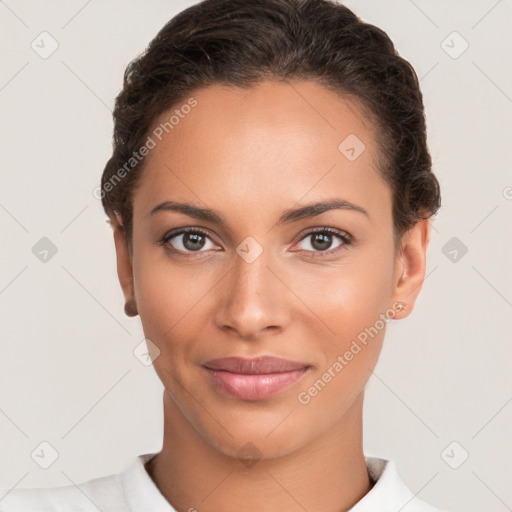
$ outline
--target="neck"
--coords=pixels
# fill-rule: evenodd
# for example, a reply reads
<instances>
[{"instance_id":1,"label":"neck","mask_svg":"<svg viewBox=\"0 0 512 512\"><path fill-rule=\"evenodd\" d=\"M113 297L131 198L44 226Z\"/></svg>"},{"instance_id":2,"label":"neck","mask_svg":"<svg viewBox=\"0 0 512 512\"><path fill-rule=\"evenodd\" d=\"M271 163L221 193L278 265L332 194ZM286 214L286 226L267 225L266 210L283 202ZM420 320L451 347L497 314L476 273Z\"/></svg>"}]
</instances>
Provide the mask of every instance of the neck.
<instances>
[{"instance_id":1,"label":"neck","mask_svg":"<svg viewBox=\"0 0 512 512\"><path fill-rule=\"evenodd\" d=\"M371 489L362 447L362 414L363 394L358 397L339 423L313 442L292 453L272 459L261 458L254 465L244 466L239 459L227 456L206 442L181 413L168 393L164 391L164 440L162 450L146 465L146 469L160 491L177 511L232 512L241 510L261 512L319 510L327 512L346 512Z\"/></svg>"}]
</instances>

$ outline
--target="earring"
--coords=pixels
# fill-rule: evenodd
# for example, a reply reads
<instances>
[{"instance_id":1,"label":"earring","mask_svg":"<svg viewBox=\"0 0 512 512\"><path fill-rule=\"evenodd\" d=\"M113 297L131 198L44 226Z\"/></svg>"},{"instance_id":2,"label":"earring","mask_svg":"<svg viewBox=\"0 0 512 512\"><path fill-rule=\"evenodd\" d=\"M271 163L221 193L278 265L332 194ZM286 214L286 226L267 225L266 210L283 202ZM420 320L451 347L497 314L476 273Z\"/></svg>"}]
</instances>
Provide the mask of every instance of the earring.
<instances>
[{"instance_id":1,"label":"earring","mask_svg":"<svg viewBox=\"0 0 512 512\"><path fill-rule=\"evenodd\" d=\"M402 302L398 302L394 304L394 308L399 312L400 312L406 309L408 305Z\"/></svg>"},{"instance_id":2,"label":"earring","mask_svg":"<svg viewBox=\"0 0 512 512\"><path fill-rule=\"evenodd\" d=\"M135 302L136 301L130 300L125 303L124 309L126 315L130 317L134 317L137 316L138 312Z\"/></svg>"}]
</instances>

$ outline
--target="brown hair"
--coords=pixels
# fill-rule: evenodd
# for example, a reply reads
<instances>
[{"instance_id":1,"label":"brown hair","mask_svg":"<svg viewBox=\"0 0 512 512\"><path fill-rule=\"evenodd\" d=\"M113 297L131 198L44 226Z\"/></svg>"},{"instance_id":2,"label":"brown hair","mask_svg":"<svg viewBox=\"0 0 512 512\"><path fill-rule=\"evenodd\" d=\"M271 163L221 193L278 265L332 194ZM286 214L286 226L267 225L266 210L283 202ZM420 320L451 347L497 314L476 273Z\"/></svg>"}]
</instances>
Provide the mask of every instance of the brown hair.
<instances>
[{"instance_id":1,"label":"brown hair","mask_svg":"<svg viewBox=\"0 0 512 512\"><path fill-rule=\"evenodd\" d=\"M141 55L129 63L125 71L123 88L116 99L114 111L113 152L105 167L101 182L101 197L104 210L110 218L119 213L130 244L132 232L132 196L143 167L144 159L134 160L134 153L144 145L156 119L200 87L219 84L246 88L265 80L313 79L344 97L355 98L366 112L370 113L379 128L377 140L381 155L379 170L391 188L393 196L393 217L395 241L419 220L435 215L441 204L440 186L431 169L431 159L427 145L423 101L416 73L408 62L399 56L391 40L383 30L362 21L350 10L332 0L204 0L178 13L163 27Z\"/></svg>"}]
</instances>

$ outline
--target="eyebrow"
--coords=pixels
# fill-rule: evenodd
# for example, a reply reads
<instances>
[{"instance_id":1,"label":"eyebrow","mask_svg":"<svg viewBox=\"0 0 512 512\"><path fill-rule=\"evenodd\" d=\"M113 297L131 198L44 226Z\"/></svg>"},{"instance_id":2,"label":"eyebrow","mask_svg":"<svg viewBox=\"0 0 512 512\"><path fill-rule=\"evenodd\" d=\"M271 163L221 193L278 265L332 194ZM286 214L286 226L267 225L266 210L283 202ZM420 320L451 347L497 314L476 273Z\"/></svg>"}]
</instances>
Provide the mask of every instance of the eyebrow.
<instances>
[{"instance_id":1,"label":"eyebrow","mask_svg":"<svg viewBox=\"0 0 512 512\"><path fill-rule=\"evenodd\" d=\"M299 208L284 210L277 224L279 225L288 224L301 220L317 216L327 211L336 209L347 210L357 212L365 215L369 218L368 212L363 208L348 201L340 199L329 200L308 204ZM172 201L165 201L155 206L151 211L149 216L166 211L171 211L178 212L198 220L209 221L220 225L227 226L228 224L223 215L218 211L213 209L200 207L187 203Z\"/></svg>"}]
</instances>

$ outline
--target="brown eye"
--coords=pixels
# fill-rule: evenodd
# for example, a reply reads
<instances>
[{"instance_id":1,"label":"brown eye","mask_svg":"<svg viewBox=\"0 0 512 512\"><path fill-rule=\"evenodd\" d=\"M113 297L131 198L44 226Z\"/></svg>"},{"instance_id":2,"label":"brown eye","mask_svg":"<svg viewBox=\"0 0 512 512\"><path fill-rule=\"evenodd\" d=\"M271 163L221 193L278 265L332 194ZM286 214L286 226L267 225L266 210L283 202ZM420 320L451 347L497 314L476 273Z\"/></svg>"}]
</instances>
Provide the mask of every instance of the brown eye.
<instances>
[{"instance_id":1,"label":"brown eye","mask_svg":"<svg viewBox=\"0 0 512 512\"><path fill-rule=\"evenodd\" d=\"M187 233L183 234L182 243L185 248L189 250L196 251L201 249L205 244L205 238L202 234L194 233Z\"/></svg>"},{"instance_id":2,"label":"brown eye","mask_svg":"<svg viewBox=\"0 0 512 512\"><path fill-rule=\"evenodd\" d=\"M302 247L303 250L314 252L326 252L330 254L336 251L340 246L350 245L351 241L348 236L339 232L324 228L308 233L302 238L300 243L307 241Z\"/></svg>"},{"instance_id":3,"label":"brown eye","mask_svg":"<svg viewBox=\"0 0 512 512\"><path fill-rule=\"evenodd\" d=\"M311 245L316 249L321 251L330 249L333 242L333 235L329 234L319 233L315 233L311 235Z\"/></svg>"},{"instance_id":4,"label":"brown eye","mask_svg":"<svg viewBox=\"0 0 512 512\"><path fill-rule=\"evenodd\" d=\"M184 253L203 252L201 249L211 249L215 247L209 236L201 230L189 228L191 229L183 229L177 232L171 233L165 236L162 242L165 245L170 245L173 250Z\"/></svg>"}]
</instances>

